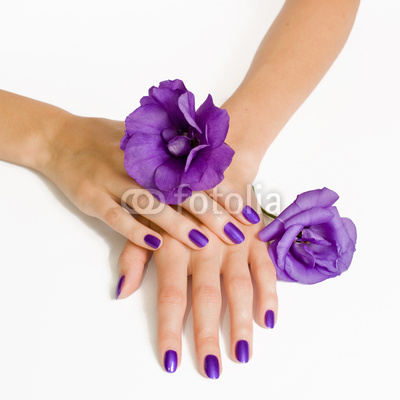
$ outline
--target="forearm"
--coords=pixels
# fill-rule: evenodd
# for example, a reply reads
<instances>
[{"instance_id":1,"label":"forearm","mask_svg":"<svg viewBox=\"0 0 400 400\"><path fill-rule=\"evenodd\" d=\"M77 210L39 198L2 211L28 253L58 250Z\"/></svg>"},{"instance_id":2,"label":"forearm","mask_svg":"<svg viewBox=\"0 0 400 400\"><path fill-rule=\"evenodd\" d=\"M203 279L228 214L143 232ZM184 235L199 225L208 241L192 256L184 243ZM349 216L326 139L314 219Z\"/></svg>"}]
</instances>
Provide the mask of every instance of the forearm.
<instances>
[{"instance_id":1,"label":"forearm","mask_svg":"<svg viewBox=\"0 0 400 400\"><path fill-rule=\"evenodd\" d=\"M342 49L352 28L359 4L359 0L288 0L262 41L246 76L239 88L223 106L227 109L231 117L231 126L227 141L237 151L239 160L242 153L246 158L250 154L257 167L269 146L290 118L313 90L330 67Z\"/></svg>"},{"instance_id":2,"label":"forearm","mask_svg":"<svg viewBox=\"0 0 400 400\"><path fill-rule=\"evenodd\" d=\"M33 168L39 170L45 165L49 156L49 145L53 137L63 124L66 117L70 114L54 106L8 92L0 90L0 159Z\"/></svg>"}]
</instances>

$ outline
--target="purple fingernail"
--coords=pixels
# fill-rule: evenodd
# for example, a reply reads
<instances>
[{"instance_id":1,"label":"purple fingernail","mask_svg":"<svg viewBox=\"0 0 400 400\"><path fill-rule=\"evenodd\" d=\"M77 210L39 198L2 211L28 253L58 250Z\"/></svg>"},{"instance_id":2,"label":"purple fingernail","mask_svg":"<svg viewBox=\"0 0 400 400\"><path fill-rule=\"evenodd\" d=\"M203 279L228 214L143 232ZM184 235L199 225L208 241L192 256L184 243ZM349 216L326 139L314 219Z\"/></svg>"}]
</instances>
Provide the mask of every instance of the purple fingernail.
<instances>
[{"instance_id":1,"label":"purple fingernail","mask_svg":"<svg viewBox=\"0 0 400 400\"><path fill-rule=\"evenodd\" d=\"M144 239L145 243L151 247L155 249L158 249L161 243L160 239L152 235L149 234L144 237Z\"/></svg>"},{"instance_id":2,"label":"purple fingernail","mask_svg":"<svg viewBox=\"0 0 400 400\"><path fill-rule=\"evenodd\" d=\"M177 353L173 350L169 350L165 353L164 360L164 366L166 371L170 373L174 373L176 371L177 367Z\"/></svg>"},{"instance_id":3,"label":"purple fingernail","mask_svg":"<svg viewBox=\"0 0 400 400\"><path fill-rule=\"evenodd\" d=\"M247 363L249 360L249 347L248 342L244 340L241 340L237 342L235 352L236 357L239 362L243 363Z\"/></svg>"},{"instance_id":4,"label":"purple fingernail","mask_svg":"<svg viewBox=\"0 0 400 400\"><path fill-rule=\"evenodd\" d=\"M274 312L272 310L268 310L265 315L265 324L268 328L273 329L274 327L275 320L274 316Z\"/></svg>"},{"instance_id":5,"label":"purple fingernail","mask_svg":"<svg viewBox=\"0 0 400 400\"><path fill-rule=\"evenodd\" d=\"M205 247L209 241L207 237L199 231L195 229L192 229L189 233L189 239L197 246L201 248Z\"/></svg>"},{"instance_id":6,"label":"purple fingernail","mask_svg":"<svg viewBox=\"0 0 400 400\"><path fill-rule=\"evenodd\" d=\"M206 374L209 378L214 379L218 379L219 377L219 364L218 359L216 356L212 355L207 355L205 359L205 363L204 366Z\"/></svg>"},{"instance_id":7,"label":"purple fingernail","mask_svg":"<svg viewBox=\"0 0 400 400\"><path fill-rule=\"evenodd\" d=\"M257 212L251 207L247 205L242 209L242 213L246 220L253 224L257 224L260 220L260 218Z\"/></svg>"},{"instance_id":8,"label":"purple fingernail","mask_svg":"<svg viewBox=\"0 0 400 400\"><path fill-rule=\"evenodd\" d=\"M245 238L244 234L233 224L233 223L229 222L224 226L224 231L226 235L230 240L236 244L239 244L243 242Z\"/></svg>"},{"instance_id":9,"label":"purple fingernail","mask_svg":"<svg viewBox=\"0 0 400 400\"><path fill-rule=\"evenodd\" d=\"M116 299L118 299L118 298L121 293L123 284L124 284L125 279L125 275L122 275L119 280L118 285L117 283L116 294Z\"/></svg>"}]
</instances>

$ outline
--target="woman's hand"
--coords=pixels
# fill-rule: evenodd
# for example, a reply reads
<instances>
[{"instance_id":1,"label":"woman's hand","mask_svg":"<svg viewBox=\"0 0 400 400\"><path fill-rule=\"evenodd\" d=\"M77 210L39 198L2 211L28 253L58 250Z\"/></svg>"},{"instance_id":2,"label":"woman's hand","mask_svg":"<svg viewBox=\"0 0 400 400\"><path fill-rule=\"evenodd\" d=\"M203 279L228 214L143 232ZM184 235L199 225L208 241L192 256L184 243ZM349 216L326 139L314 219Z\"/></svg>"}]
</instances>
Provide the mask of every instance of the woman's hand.
<instances>
[{"instance_id":1,"label":"woman's hand","mask_svg":"<svg viewBox=\"0 0 400 400\"><path fill-rule=\"evenodd\" d=\"M154 252L158 279L158 332L159 354L166 370L173 373L181 361L181 341L183 320L186 308L188 275L192 276L194 334L199 367L202 374L215 379L219 377L221 370L221 355L219 345L219 326L221 306L221 298L220 275L223 275L223 282L228 298L231 326L231 358L238 362L247 362L252 353L253 288L251 276L254 278L257 295L257 321L261 326L273 328L277 314L276 276L274 267L268 255L265 243L261 242L256 234L264 227L262 221L255 225L242 227L247 240L236 246L228 246L204 226L193 220L205 231L210 239L208 246L200 252L192 251L166 233L161 231L164 241L163 247ZM151 253L139 248L128 241L119 259L119 267L121 278L117 288L117 298L126 298L136 290L139 286L144 266Z\"/></svg>"},{"instance_id":2,"label":"woman's hand","mask_svg":"<svg viewBox=\"0 0 400 400\"><path fill-rule=\"evenodd\" d=\"M124 123L103 119L78 117L70 115L49 144L51 155L40 170L56 183L72 202L84 213L98 218L136 245L153 250L161 246L162 236L153 229L137 221L129 212L139 214L173 237L192 249L198 249L207 245L208 241L206 231L172 207L161 203L132 179L126 172L124 166L123 153L118 146L124 131ZM244 239L243 233L234 217L204 192L197 192L196 195L184 202L181 207L196 215L205 225L227 244L240 244ZM250 225L248 214L237 213L237 219ZM230 193L225 192L224 196Z\"/></svg>"}]
</instances>

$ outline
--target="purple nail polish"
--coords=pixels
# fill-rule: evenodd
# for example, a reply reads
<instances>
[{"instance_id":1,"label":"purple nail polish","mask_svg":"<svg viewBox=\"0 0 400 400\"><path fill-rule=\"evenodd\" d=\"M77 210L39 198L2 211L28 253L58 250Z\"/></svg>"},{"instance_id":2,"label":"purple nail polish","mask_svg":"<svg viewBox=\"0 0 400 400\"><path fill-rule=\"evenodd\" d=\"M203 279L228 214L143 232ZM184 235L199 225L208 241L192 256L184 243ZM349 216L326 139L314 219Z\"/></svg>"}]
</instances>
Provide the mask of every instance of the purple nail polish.
<instances>
[{"instance_id":1,"label":"purple nail polish","mask_svg":"<svg viewBox=\"0 0 400 400\"><path fill-rule=\"evenodd\" d=\"M117 283L116 294L116 299L118 299L118 298L121 293L123 284L124 284L125 279L125 275L122 275L119 280L118 285Z\"/></svg>"},{"instance_id":2,"label":"purple nail polish","mask_svg":"<svg viewBox=\"0 0 400 400\"><path fill-rule=\"evenodd\" d=\"M218 379L219 377L219 362L217 357L213 355L207 355L205 359L204 367L207 376L212 379Z\"/></svg>"},{"instance_id":3,"label":"purple nail polish","mask_svg":"<svg viewBox=\"0 0 400 400\"><path fill-rule=\"evenodd\" d=\"M164 360L164 366L166 371L170 373L174 373L176 371L177 367L177 353L173 350L169 350L165 353Z\"/></svg>"},{"instance_id":4,"label":"purple nail polish","mask_svg":"<svg viewBox=\"0 0 400 400\"><path fill-rule=\"evenodd\" d=\"M161 243L160 239L152 235L149 234L144 237L144 239L145 243L151 247L155 249L158 249Z\"/></svg>"},{"instance_id":5,"label":"purple nail polish","mask_svg":"<svg viewBox=\"0 0 400 400\"><path fill-rule=\"evenodd\" d=\"M246 220L253 224L257 224L260 220L260 218L257 212L251 207L247 205L242 209L242 213Z\"/></svg>"},{"instance_id":6,"label":"purple nail polish","mask_svg":"<svg viewBox=\"0 0 400 400\"><path fill-rule=\"evenodd\" d=\"M268 310L265 315L265 324L268 328L273 329L274 327L275 320L274 313L272 310Z\"/></svg>"},{"instance_id":7,"label":"purple nail polish","mask_svg":"<svg viewBox=\"0 0 400 400\"><path fill-rule=\"evenodd\" d=\"M235 352L236 357L239 362L243 363L247 363L249 360L249 347L248 342L244 340L241 340L237 342Z\"/></svg>"},{"instance_id":8,"label":"purple nail polish","mask_svg":"<svg viewBox=\"0 0 400 400\"><path fill-rule=\"evenodd\" d=\"M197 246L201 248L205 247L209 241L207 237L199 231L195 229L192 229L189 233L189 239Z\"/></svg>"},{"instance_id":9,"label":"purple nail polish","mask_svg":"<svg viewBox=\"0 0 400 400\"><path fill-rule=\"evenodd\" d=\"M236 244L239 244L243 242L245 238L244 234L233 224L233 223L229 222L224 226L224 231L226 235L230 240Z\"/></svg>"}]
</instances>

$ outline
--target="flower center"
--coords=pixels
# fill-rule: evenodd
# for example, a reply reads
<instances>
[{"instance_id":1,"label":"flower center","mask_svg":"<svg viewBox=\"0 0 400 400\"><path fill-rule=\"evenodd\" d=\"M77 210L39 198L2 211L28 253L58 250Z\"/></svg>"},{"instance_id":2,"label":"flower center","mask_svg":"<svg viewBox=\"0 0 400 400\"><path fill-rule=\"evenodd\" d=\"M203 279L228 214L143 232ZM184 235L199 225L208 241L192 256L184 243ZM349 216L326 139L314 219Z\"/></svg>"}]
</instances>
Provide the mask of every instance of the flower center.
<instances>
[{"instance_id":1,"label":"flower center","mask_svg":"<svg viewBox=\"0 0 400 400\"><path fill-rule=\"evenodd\" d=\"M182 135L178 136L176 136L168 142L167 146L170 153L176 157L187 156L190 152L192 148L191 142L193 141L186 136Z\"/></svg>"}]
</instances>

